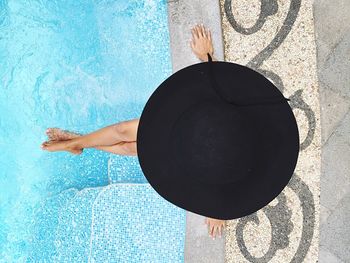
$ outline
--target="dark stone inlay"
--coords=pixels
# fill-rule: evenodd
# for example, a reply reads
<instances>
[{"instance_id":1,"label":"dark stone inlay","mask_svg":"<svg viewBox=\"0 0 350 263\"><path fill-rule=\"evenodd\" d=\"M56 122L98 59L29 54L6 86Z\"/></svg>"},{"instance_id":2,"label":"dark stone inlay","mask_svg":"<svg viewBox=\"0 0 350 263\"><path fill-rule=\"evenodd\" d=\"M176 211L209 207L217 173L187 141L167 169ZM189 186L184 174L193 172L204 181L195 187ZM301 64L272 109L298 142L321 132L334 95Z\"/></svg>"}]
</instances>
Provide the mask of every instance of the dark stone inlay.
<instances>
[{"instance_id":1,"label":"dark stone inlay","mask_svg":"<svg viewBox=\"0 0 350 263\"><path fill-rule=\"evenodd\" d=\"M290 219L292 211L286 204L286 197L283 192L277 197L278 203L275 207L265 206L262 210L270 220L272 231L272 239L268 250L263 257L257 258L251 255L243 239L243 232L244 228L248 222L253 222L259 225L259 221L256 213L246 217L239 219L236 230L236 235L237 243L243 256L250 262L264 263L270 261L275 255L277 250L287 248L289 243L289 235L293 229L293 224ZM303 261L310 247L314 232L315 218L315 208L314 197L308 186L295 173L288 185L297 195L300 200L303 218L302 235L296 253L290 262L294 263ZM301 4L301 0L291 0L287 15L280 29L270 43L250 61L246 65L262 74L273 82L283 94L285 88L281 77L272 71L260 69L264 61L267 60L286 38L291 30L298 16ZM276 14L278 10L278 2L275 0L261 0L261 11L255 24L249 28L245 28L237 22L232 12L232 0L225 0L224 5L224 10L229 22L235 31L241 34L248 35L256 33L262 28L268 17ZM314 138L316 123L315 113L307 103L302 99L302 89L298 89L290 98L290 105L292 109L298 109L304 112L307 118L308 130L306 137L301 143L300 148L300 152L309 147Z\"/></svg>"}]
</instances>

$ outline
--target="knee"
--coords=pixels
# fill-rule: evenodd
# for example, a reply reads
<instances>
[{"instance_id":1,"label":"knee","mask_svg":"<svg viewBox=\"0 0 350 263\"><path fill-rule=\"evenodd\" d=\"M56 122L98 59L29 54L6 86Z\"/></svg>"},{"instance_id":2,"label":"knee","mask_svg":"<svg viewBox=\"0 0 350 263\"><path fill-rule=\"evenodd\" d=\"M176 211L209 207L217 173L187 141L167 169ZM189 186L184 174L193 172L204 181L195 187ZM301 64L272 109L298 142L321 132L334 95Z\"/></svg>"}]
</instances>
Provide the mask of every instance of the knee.
<instances>
[{"instance_id":1,"label":"knee","mask_svg":"<svg viewBox=\"0 0 350 263\"><path fill-rule=\"evenodd\" d=\"M119 123L118 123L114 125L114 130L115 128L116 133L121 134L126 134L128 130L128 126L126 122L121 122Z\"/></svg>"}]
</instances>

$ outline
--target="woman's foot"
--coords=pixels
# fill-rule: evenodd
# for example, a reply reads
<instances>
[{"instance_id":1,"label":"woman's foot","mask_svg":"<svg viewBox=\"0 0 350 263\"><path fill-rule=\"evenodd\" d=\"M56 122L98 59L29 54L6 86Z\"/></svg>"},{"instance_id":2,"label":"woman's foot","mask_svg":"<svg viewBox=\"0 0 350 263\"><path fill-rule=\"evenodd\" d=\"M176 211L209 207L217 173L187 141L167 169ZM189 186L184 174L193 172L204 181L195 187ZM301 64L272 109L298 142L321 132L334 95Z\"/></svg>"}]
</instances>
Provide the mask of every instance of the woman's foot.
<instances>
[{"instance_id":1,"label":"woman's foot","mask_svg":"<svg viewBox=\"0 0 350 263\"><path fill-rule=\"evenodd\" d=\"M191 39L190 43L192 50L197 57L202 61L208 61L208 58L207 53L209 53L213 59L214 61L213 55L214 51L212 42L211 33L209 29L205 29L204 25L197 25L191 29L192 37L192 41Z\"/></svg>"},{"instance_id":2,"label":"woman's foot","mask_svg":"<svg viewBox=\"0 0 350 263\"><path fill-rule=\"evenodd\" d=\"M62 151L66 151L71 153L77 155L82 153L83 149L78 148L72 145L71 140L63 140L61 141L51 140L43 143L42 142L41 148L44 150L51 151L49 152Z\"/></svg>"},{"instance_id":3,"label":"woman's foot","mask_svg":"<svg viewBox=\"0 0 350 263\"><path fill-rule=\"evenodd\" d=\"M211 236L214 240L215 238L216 232L220 238L221 236L222 238L222 231L225 226L225 220L216 219L212 218L207 218L206 216L205 220L205 224L207 224L209 229L209 236Z\"/></svg>"},{"instance_id":4,"label":"woman's foot","mask_svg":"<svg viewBox=\"0 0 350 263\"><path fill-rule=\"evenodd\" d=\"M82 135L64 130L57 128L50 128L48 129L47 129L46 133L49 139L49 141L44 142L41 146L42 150L53 151L67 151L73 154L77 155L82 153L83 149L80 149L74 146L73 145L70 140L80 136Z\"/></svg>"},{"instance_id":5,"label":"woman's foot","mask_svg":"<svg viewBox=\"0 0 350 263\"><path fill-rule=\"evenodd\" d=\"M55 141L69 140L75 138L79 137L82 135L77 133L76 133L65 130L58 128L48 128L46 131L46 133L49 139Z\"/></svg>"}]
</instances>

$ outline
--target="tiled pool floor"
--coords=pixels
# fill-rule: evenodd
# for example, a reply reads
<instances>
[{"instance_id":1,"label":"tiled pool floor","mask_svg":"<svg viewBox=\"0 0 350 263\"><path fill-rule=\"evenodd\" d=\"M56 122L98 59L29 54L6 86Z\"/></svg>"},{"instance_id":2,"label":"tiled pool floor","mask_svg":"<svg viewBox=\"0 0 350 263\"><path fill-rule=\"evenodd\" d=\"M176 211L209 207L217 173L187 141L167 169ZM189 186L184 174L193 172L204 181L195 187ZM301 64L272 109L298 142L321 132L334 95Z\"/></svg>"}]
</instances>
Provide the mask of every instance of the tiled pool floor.
<instances>
[{"instance_id":1,"label":"tiled pool floor","mask_svg":"<svg viewBox=\"0 0 350 263\"><path fill-rule=\"evenodd\" d=\"M30 258L29 262L140 262L179 263L184 262L184 250L186 215L185 211L173 205L161 197L147 182L134 182L142 180L134 178L143 174L134 169L134 173L129 173L128 179L124 174L113 173L114 178L117 182L104 187L86 188L80 191L70 189L63 192L46 200L40 211L42 221L38 223L37 239L34 240L32 249L33 253Z\"/></svg>"}]
</instances>

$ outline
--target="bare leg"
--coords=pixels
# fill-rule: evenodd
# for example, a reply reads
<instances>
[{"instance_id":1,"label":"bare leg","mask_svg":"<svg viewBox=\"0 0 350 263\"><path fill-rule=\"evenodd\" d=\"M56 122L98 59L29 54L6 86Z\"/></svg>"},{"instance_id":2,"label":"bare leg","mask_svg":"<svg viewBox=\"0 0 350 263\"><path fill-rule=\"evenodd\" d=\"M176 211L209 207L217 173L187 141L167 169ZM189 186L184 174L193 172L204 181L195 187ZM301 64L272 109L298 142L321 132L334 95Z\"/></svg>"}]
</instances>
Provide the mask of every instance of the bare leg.
<instances>
[{"instance_id":1,"label":"bare leg","mask_svg":"<svg viewBox=\"0 0 350 263\"><path fill-rule=\"evenodd\" d=\"M42 143L42 149L50 151L68 151L74 154L79 154L85 148L94 148L97 146L108 146L115 145L121 142L135 142L136 138L139 119L133 119L133 120L121 122L116 124L105 127L92 133L74 138L69 140L50 141Z\"/></svg>"},{"instance_id":2,"label":"bare leg","mask_svg":"<svg viewBox=\"0 0 350 263\"><path fill-rule=\"evenodd\" d=\"M109 146L99 146L95 148L97 149L115 154L121 155L132 156L137 156L137 148L136 141L134 142L122 142L115 145Z\"/></svg>"},{"instance_id":3,"label":"bare leg","mask_svg":"<svg viewBox=\"0 0 350 263\"><path fill-rule=\"evenodd\" d=\"M96 149L116 154L121 155L133 156L137 156L137 152L136 141L132 142L127 142L123 141L114 145L106 146L99 146L93 147ZM71 139L83 136L82 134L77 133L65 130L58 128L49 128L46 133L47 133L48 138L52 141L60 141L71 140Z\"/></svg>"}]
</instances>

